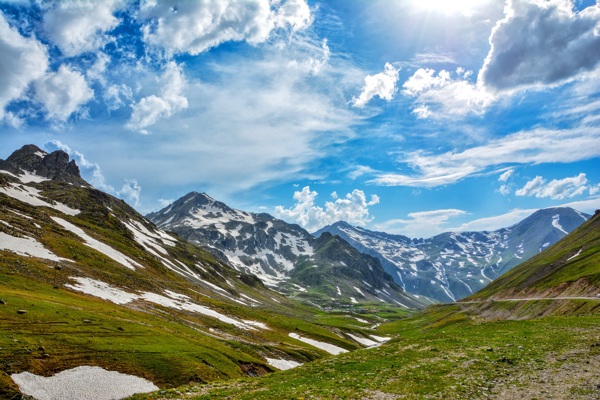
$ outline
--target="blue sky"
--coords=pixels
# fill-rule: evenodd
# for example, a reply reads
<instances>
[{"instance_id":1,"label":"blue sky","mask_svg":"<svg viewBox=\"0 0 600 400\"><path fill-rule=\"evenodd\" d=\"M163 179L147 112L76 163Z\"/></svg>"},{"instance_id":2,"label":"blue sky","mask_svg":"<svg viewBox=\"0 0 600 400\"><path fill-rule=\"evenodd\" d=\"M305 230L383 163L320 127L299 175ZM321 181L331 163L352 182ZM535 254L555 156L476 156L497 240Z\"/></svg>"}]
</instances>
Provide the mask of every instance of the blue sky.
<instances>
[{"instance_id":1,"label":"blue sky","mask_svg":"<svg viewBox=\"0 0 600 400\"><path fill-rule=\"evenodd\" d=\"M104 1L0 1L0 158L31 142L49 151L62 148L78 161L83 175L94 186L126 200L142 213L157 210L192 190L204 192L239 209L269 213L312 230L341 219L360 226L415 237L427 237L448 230L490 230L514 224L539 208L567 205L588 213L600 208L600 6L594 1L546 0L438 0L308 1L304 0Z\"/></svg>"}]
</instances>

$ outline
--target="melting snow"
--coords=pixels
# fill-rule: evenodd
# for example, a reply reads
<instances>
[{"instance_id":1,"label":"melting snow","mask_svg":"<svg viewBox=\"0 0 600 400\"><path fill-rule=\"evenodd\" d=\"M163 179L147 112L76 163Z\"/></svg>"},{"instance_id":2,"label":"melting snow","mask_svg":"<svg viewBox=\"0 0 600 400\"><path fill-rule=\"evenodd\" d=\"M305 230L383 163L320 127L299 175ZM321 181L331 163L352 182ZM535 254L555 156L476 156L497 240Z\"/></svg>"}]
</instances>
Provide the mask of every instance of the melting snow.
<instances>
[{"instance_id":1,"label":"melting snow","mask_svg":"<svg viewBox=\"0 0 600 400\"><path fill-rule=\"evenodd\" d=\"M369 339L355 335L348 333L346 334L353 339L355 341L367 347L372 347L380 345L380 342L379 342Z\"/></svg>"},{"instance_id":2,"label":"melting snow","mask_svg":"<svg viewBox=\"0 0 600 400\"><path fill-rule=\"evenodd\" d=\"M11 183L10 186L0 187L0 192L8 196L30 205L38 207L40 206L52 208L65 214L73 216L79 214L80 210L73 209L61 203L55 202L50 203L42 199L40 195L39 196L40 191L34 188L27 186L19 185Z\"/></svg>"},{"instance_id":3,"label":"melting snow","mask_svg":"<svg viewBox=\"0 0 600 400\"><path fill-rule=\"evenodd\" d=\"M26 372L10 375L14 382L18 385L21 392L38 400L53 400L57 399L66 400L105 400L122 399L137 393L146 393L158 390L159 388L146 379L114 371L108 371L99 367L82 366L63 371L51 377L45 377Z\"/></svg>"},{"instance_id":4,"label":"melting snow","mask_svg":"<svg viewBox=\"0 0 600 400\"><path fill-rule=\"evenodd\" d=\"M552 225L557 229L566 234L568 234L568 232L564 229L560 223L560 215L558 214L553 216Z\"/></svg>"},{"instance_id":5,"label":"melting snow","mask_svg":"<svg viewBox=\"0 0 600 400\"><path fill-rule=\"evenodd\" d=\"M582 250L582 247L576 254L567 259L567 261L569 261L579 256Z\"/></svg>"},{"instance_id":6,"label":"melting snow","mask_svg":"<svg viewBox=\"0 0 600 400\"><path fill-rule=\"evenodd\" d=\"M358 287L354 286L354 288L361 296L366 297L364 294Z\"/></svg>"},{"instance_id":7,"label":"melting snow","mask_svg":"<svg viewBox=\"0 0 600 400\"><path fill-rule=\"evenodd\" d=\"M260 322L254 321L241 321L224 315L204 306L198 304L192 303L190 297L169 290L165 291L168 297L158 294L150 292L143 292L140 294L130 293L109 285L104 282L88 278L76 277L70 277L79 283L74 285L70 284L64 286L119 304L126 304L135 300L144 300L170 308L194 312L210 317L215 318L225 323L233 325L246 330L254 330L258 327L264 329L269 329L266 325Z\"/></svg>"},{"instance_id":8,"label":"melting snow","mask_svg":"<svg viewBox=\"0 0 600 400\"><path fill-rule=\"evenodd\" d=\"M289 336L293 338L301 341L308 344L325 351L333 355L337 355L339 354L348 352L348 350L339 347L328 343L322 342L301 336L295 333L289 333Z\"/></svg>"},{"instance_id":9,"label":"melting snow","mask_svg":"<svg viewBox=\"0 0 600 400\"><path fill-rule=\"evenodd\" d=\"M141 265L109 246L87 235L82 229L67 221L57 217L52 217L53 220L65 229L73 233L83 239L85 245L98 251L117 262L126 267L133 270L137 267L143 268Z\"/></svg>"},{"instance_id":10,"label":"melting snow","mask_svg":"<svg viewBox=\"0 0 600 400\"><path fill-rule=\"evenodd\" d=\"M40 243L33 238L27 237L19 238L0 232L0 250L8 250L23 256L28 256L41 258L54 261L67 261L69 260L59 257L47 249Z\"/></svg>"},{"instance_id":11,"label":"melting snow","mask_svg":"<svg viewBox=\"0 0 600 400\"><path fill-rule=\"evenodd\" d=\"M354 304L358 304L357 300L353 297L350 297L351 302Z\"/></svg>"},{"instance_id":12,"label":"melting snow","mask_svg":"<svg viewBox=\"0 0 600 400\"><path fill-rule=\"evenodd\" d=\"M302 363L299 363L295 361L289 360L278 359L268 358L267 356L266 360L268 364L280 370L287 370L303 365Z\"/></svg>"}]
</instances>

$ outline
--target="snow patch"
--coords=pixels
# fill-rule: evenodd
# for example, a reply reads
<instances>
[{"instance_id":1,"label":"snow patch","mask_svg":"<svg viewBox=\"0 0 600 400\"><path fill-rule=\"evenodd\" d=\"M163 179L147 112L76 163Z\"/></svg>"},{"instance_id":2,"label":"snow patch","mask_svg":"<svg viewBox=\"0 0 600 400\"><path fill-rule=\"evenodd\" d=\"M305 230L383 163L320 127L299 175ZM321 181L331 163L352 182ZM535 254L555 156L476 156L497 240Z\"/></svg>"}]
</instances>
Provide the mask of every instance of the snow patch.
<instances>
[{"instance_id":1,"label":"snow patch","mask_svg":"<svg viewBox=\"0 0 600 400\"><path fill-rule=\"evenodd\" d=\"M380 342L379 342L369 339L355 335L348 333L346 333L350 338L364 346L368 347L372 347L380 345Z\"/></svg>"},{"instance_id":2,"label":"snow patch","mask_svg":"<svg viewBox=\"0 0 600 400\"><path fill-rule=\"evenodd\" d=\"M299 363L295 361L290 360L276 359L266 357L266 360L269 365L276 368L280 370L287 370L303 365L302 363Z\"/></svg>"},{"instance_id":3,"label":"snow patch","mask_svg":"<svg viewBox=\"0 0 600 400\"><path fill-rule=\"evenodd\" d=\"M51 377L45 377L26 372L10 375L14 382L18 385L21 392L38 400L53 400L57 399L66 400L105 400L122 399L137 393L147 393L160 389L151 382L143 378L114 371L108 371L99 367L82 366L63 371Z\"/></svg>"},{"instance_id":4,"label":"snow patch","mask_svg":"<svg viewBox=\"0 0 600 400\"><path fill-rule=\"evenodd\" d=\"M135 300L143 300L174 309L193 312L217 319L222 322L233 325L246 330L256 330L257 327L263 329L269 329L265 324L255 321L241 321L224 315L207 307L192 302L189 296L177 293L169 290L165 291L166 296L151 292L143 292L139 294L127 292L112 286L104 282L88 278L74 277L70 277L79 283L75 285L68 284L66 286L74 290L79 291L119 304L126 304Z\"/></svg>"},{"instance_id":5,"label":"snow patch","mask_svg":"<svg viewBox=\"0 0 600 400\"><path fill-rule=\"evenodd\" d=\"M339 354L348 352L348 350L342 348L328 343L322 342L301 336L295 333L289 333L289 336L293 338L325 351L333 355L337 355Z\"/></svg>"},{"instance_id":6,"label":"snow patch","mask_svg":"<svg viewBox=\"0 0 600 400\"><path fill-rule=\"evenodd\" d=\"M577 257L581 254L582 248L580 248L578 252L574 255L567 259L567 261L569 261Z\"/></svg>"},{"instance_id":7,"label":"snow patch","mask_svg":"<svg viewBox=\"0 0 600 400\"><path fill-rule=\"evenodd\" d=\"M68 215L74 216L80 213L80 210L71 208L61 203L55 202L50 203L46 201L39 195L40 191L34 188L27 186L19 185L11 183L9 186L4 187L0 187L0 192L8 196L27 204L37 207L48 207L56 210Z\"/></svg>"},{"instance_id":8,"label":"snow patch","mask_svg":"<svg viewBox=\"0 0 600 400\"><path fill-rule=\"evenodd\" d=\"M66 259L59 257L47 249L40 243L33 238L27 237L19 238L0 232L0 250L7 250L23 256L36 257L54 261L71 261Z\"/></svg>"},{"instance_id":9,"label":"snow patch","mask_svg":"<svg viewBox=\"0 0 600 400\"><path fill-rule=\"evenodd\" d=\"M559 214L552 216L552 224L555 228L559 230L565 234L568 234L568 232L564 229L560 223L560 216Z\"/></svg>"},{"instance_id":10,"label":"snow patch","mask_svg":"<svg viewBox=\"0 0 600 400\"><path fill-rule=\"evenodd\" d=\"M69 222L61 218L55 217L51 217L55 222L65 229L73 233L83 239L85 245L96 250L129 269L134 270L138 267L143 268L141 265L109 246L91 237L80 228Z\"/></svg>"}]
</instances>

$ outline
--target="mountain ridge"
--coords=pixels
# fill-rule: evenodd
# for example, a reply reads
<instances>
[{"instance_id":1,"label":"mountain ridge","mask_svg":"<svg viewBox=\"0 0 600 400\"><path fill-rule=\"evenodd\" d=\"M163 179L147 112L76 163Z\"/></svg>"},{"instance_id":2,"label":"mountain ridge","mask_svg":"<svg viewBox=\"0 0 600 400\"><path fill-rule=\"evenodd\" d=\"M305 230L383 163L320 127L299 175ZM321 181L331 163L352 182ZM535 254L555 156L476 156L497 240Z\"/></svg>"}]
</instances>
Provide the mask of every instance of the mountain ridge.
<instances>
[{"instance_id":1,"label":"mountain ridge","mask_svg":"<svg viewBox=\"0 0 600 400\"><path fill-rule=\"evenodd\" d=\"M290 296L327 307L354 304L371 301L386 302L407 307L421 307L428 302L404 293L385 272L377 259L362 254L351 247L333 238L315 238L297 224L290 224L265 213L251 213L234 209L204 193L190 192L163 209L146 216L161 229L172 231L189 241L211 251L238 269L254 274L263 280L266 285ZM355 271L348 267L347 253L351 252ZM336 251L322 251L321 246L334 246ZM329 281L318 278L318 274L326 274L330 277ZM373 269L378 273L370 273Z\"/></svg>"},{"instance_id":2,"label":"mountain ridge","mask_svg":"<svg viewBox=\"0 0 600 400\"><path fill-rule=\"evenodd\" d=\"M339 235L360 251L379 258L384 268L406 292L428 296L443 302L454 301L472 294L500 275L555 243L584 222L590 216L569 208L549 208L536 211L523 220L509 227L493 231L471 232L445 232L427 239L414 239L401 235L393 235L382 232L374 232L342 222L338 222L323 228L313 234L317 235L327 232Z\"/></svg>"}]
</instances>

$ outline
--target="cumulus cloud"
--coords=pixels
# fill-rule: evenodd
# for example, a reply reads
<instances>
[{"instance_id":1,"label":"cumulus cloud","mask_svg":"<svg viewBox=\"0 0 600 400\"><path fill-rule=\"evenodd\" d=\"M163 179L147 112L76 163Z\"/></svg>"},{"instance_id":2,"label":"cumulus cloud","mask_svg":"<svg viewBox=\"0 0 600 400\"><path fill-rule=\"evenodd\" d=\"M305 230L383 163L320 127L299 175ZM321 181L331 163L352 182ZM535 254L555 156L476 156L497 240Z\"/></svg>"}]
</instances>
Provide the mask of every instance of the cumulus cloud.
<instances>
[{"instance_id":1,"label":"cumulus cloud","mask_svg":"<svg viewBox=\"0 0 600 400\"><path fill-rule=\"evenodd\" d=\"M353 105L360 108L364 107L370 100L376 96L384 100L388 101L392 100L397 90L396 84L398 79L399 69L396 69L391 63L385 63L384 72L373 75L367 75L364 79L364 84L361 93L358 98L353 98Z\"/></svg>"},{"instance_id":2,"label":"cumulus cloud","mask_svg":"<svg viewBox=\"0 0 600 400\"><path fill-rule=\"evenodd\" d=\"M503 173L499 176L498 181L503 183L498 190L499 193L506 196L507 195L511 193L512 189L512 185L507 183L506 183L514 173L514 169L508 169Z\"/></svg>"},{"instance_id":3,"label":"cumulus cloud","mask_svg":"<svg viewBox=\"0 0 600 400\"><path fill-rule=\"evenodd\" d=\"M71 69L65 65L61 65L57 72L50 73L35 82L35 95L37 100L40 101L47 111L47 118L60 121L66 121L70 115L78 111L82 105L86 103L94 97L94 92L88 85L83 75L79 72Z\"/></svg>"},{"instance_id":4,"label":"cumulus cloud","mask_svg":"<svg viewBox=\"0 0 600 400\"><path fill-rule=\"evenodd\" d=\"M132 106L133 110L130 120L127 124L127 128L145 134L149 133L145 128L155 124L158 120L169 118L174 114L188 107L188 101L184 94L187 87L187 82L183 73L182 68L173 61L166 65L164 73L161 78L162 84L162 89L160 95L151 95L143 98L137 103ZM118 101L121 97L115 97ZM117 93L123 93L118 91L117 87Z\"/></svg>"},{"instance_id":5,"label":"cumulus cloud","mask_svg":"<svg viewBox=\"0 0 600 400\"><path fill-rule=\"evenodd\" d=\"M460 117L470 114L481 114L494 100L493 96L483 88L470 82L469 79L472 75L472 71L467 71L459 67L454 73L444 70L437 72L432 69L419 68L403 85L403 94L414 99L415 106L412 111L420 119L431 118Z\"/></svg>"},{"instance_id":6,"label":"cumulus cloud","mask_svg":"<svg viewBox=\"0 0 600 400\"><path fill-rule=\"evenodd\" d=\"M253 45L267 41L273 32L278 29L288 29L293 32L304 29L312 23L311 11L305 0L292 0L282 1L256 0L244 1L226 0L184 1L166 2L150 1L143 2L140 8L139 18L144 23L143 34L146 43L164 50L169 54L187 53L195 55L228 41L245 41Z\"/></svg>"},{"instance_id":7,"label":"cumulus cloud","mask_svg":"<svg viewBox=\"0 0 600 400\"><path fill-rule=\"evenodd\" d=\"M600 37L599 33L600 5L596 4L578 12L573 12L573 0L508 0L505 9L505 17L497 23L489 39L491 47L479 75L480 82L486 87L501 91L560 84L576 78L581 73L595 69L600 62Z\"/></svg>"},{"instance_id":8,"label":"cumulus cloud","mask_svg":"<svg viewBox=\"0 0 600 400\"><path fill-rule=\"evenodd\" d=\"M376 225L375 229L391 233L401 234L412 238L429 237L446 231L446 225L450 219L467 214L465 211L456 209L443 209L437 210L409 213L407 219L396 219L387 221L381 224Z\"/></svg>"},{"instance_id":9,"label":"cumulus cloud","mask_svg":"<svg viewBox=\"0 0 600 400\"><path fill-rule=\"evenodd\" d=\"M26 90L32 82L43 77L48 67L48 55L46 49L39 41L32 37L28 38L23 36L15 29L10 27L2 12L0 12L0 121L7 117L9 123L12 121L11 125L18 124L18 118L12 113L7 114L5 111L7 105L12 101L21 98Z\"/></svg>"},{"instance_id":10,"label":"cumulus cloud","mask_svg":"<svg viewBox=\"0 0 600 400\"><path fill-rule=\"evenodd\" d=\"M293 197L296 202L293 208L286 209L282 206L275 207L275 215L289 222L297 223L306 229L311 232L315 231L326 225L334 223L338 221L345 221L351 224L363 226L372 220L372 218L369 213L369 207L379 203L381 199L376 195L371 195L371 200L368 201L363 191L356 189L349 193L343 198L338 197L336 191L332 195L333 201L327 201L324 208L314 204L318 193L312 190L307 186L300 191L295 192Z\"/></svg>"},{"instance_id":11,"label":"cumulus cloud","mask_svg":"<svg viewBox=\"0 0 600 400\"><path fill-rule=\"evenodd\" d=\"M414 174L390 173L379 173L370 183L391 186L435 187L453 183L472 175L486 171L490 167L512 164L535 164L559 162L566 163L588 159L600 156L600 127L580 127L572 129L558 130L540 129L518 132L489 142L483 145L466 149L462 151L452 151L440 154L429 154L423 151L410 152L399 161L414 170Z\"/></svg>"},{"instance_id":12,"label":"cumulus cloud","mask_svg":"<svg viewBox=\"0 0 600 400\"><path fill-rule=\"evenodd\" d=\"M586 190L591 189L588 185L588 181L585 173L580 173L578 176L565 178L560 180L552 180L549 182L541 176L537 176L532 180L526 183L524 187L514 192L518 196L534 196L540 198L562 199L575 197L575 196L583 194Z\"/></svg>"},{"instance_id":13,"label":"cumulus cloud","mask_svg":"<svg viewBox=\"0 0 600 400\"><path fill-rule=\"evenodd\" d=\"M121 197L129 204L134 207L138 207L140 204L140 197L142 189L141 187L135 179L126 179L121 189L116 192L117 196Z\"/></svg>"},{"instance_id":14,"label":"cumulus cloud","mask_svg":"<svg viewBox=\"0 0 600 400\"><path fill-rule=\"evenodd\" d=\"M123 6L123 2L118 0L104 0L99 2L92 0L79 0L77 1L63 1L52 3L52 7L44 13L42 26L46 37L56 44L64 55L70 57L78 55L85 52L94 51L104 46L111 38L106 33L112 30L119 24L119 20L113 15L116 10Z\"/></svg>"}]
</instances>

